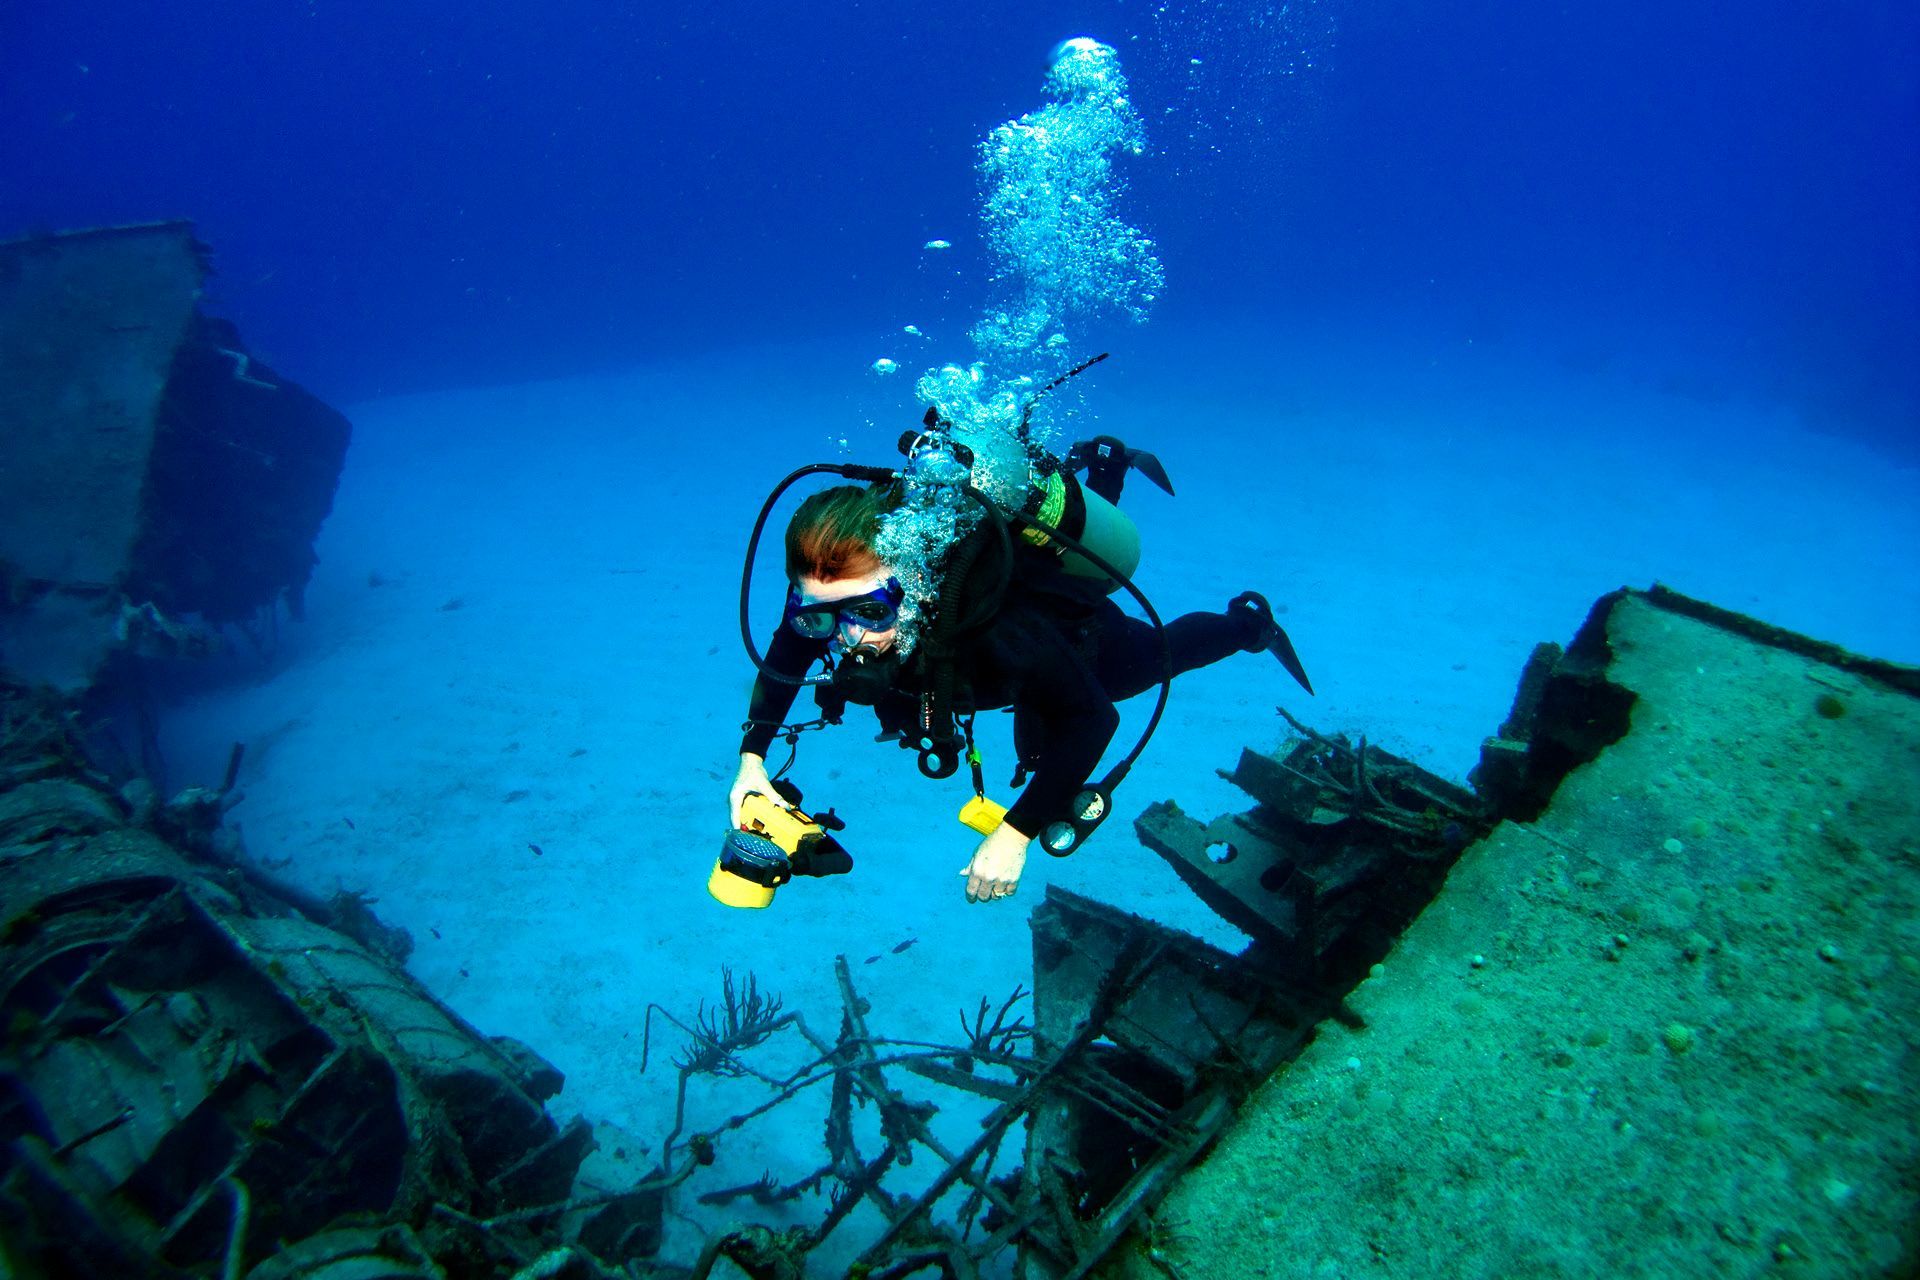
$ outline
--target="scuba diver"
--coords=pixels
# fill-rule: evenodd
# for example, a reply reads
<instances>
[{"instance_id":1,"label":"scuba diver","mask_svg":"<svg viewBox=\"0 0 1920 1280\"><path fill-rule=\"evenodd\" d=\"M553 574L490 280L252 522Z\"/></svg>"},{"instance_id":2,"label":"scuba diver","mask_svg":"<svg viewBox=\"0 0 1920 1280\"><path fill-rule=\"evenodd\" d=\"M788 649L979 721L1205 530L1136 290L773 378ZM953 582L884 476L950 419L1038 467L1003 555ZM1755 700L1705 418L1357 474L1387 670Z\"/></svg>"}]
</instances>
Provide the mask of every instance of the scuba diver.
<instances>
[{"instance_id":1,"label":"scuba diver","mask_svg":"<svg viewBox=\"0 0 1920 1280\"><path fill-rule=\"evenodd\" d=\"M828 471L860 482L814 492L802 502L785 531L786 604L764 659L753 649L743 578L742 631L758 669L729 799L730 823L743 827L743 805L768 801L798 816L798 792L768 773L767 756L776 737L793 744L802 729L838 723L847 702L872 706L884 732L920 754L921 773L939 779L971 765L975 794L960 818L982 836L963 872L970 903L1013 896L1035 838L1050 854L1070 854L1111 810L1111 795L1157 725L1172 677L1242 652L1271 652L1309 694L1313 690L1291 643L1262 595L1244 591L1219 612L1192 612L1164 624L1128 577L1139 559L1137 530L1115 505L1129 469L1173 492L1159 461L1108 436L1074 446L1063 461L1035 453L1017 459L1025 499L1018 507L996 500L978 480L988 472L960 430L928 411L925 431L903 435L904 471L820 463L793 473L768 499L748 552L748 575L764 522L781 492L801 476ZM915 500L931 473L981 508L983 517L939 559L938 596L918 610L908 643L906 573L882 557L883 525ZM971 728L976 711L1011 709L1020 795L1005 809L987 799ZM1120 722L1115 704L1160 685L1160 702L1135 749L1101 781L1090 781ZM797 726L784 723L803 684L813 686L822 719ZM852 861L829 839L836 856L810 871L798 864L780 874L832 874L849 869ZM1129 617L1108 596L1123 586L1140 602L1148 618ZM724 894L716 866L714 895L734 905L762 906L772 898L738 902Z\"/></svg>"}]
</instances>

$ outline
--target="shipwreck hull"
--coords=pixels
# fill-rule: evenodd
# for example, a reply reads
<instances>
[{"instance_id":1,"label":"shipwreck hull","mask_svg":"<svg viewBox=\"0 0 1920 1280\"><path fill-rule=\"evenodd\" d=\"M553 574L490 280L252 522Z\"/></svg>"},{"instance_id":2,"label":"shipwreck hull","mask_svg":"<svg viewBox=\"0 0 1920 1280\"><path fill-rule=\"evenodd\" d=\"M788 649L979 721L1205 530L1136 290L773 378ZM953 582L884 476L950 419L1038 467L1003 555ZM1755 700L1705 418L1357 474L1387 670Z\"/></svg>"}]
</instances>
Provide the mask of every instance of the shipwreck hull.
<instances>
[{"instance_id":1,"label":"shipwreck hull","mask_svg":"<svg viewBox=\"0 0 1920 1280\"><path fill-rule=\"evenodd\" d=\"M285 606L297 614L314 564L313 545L332 502L351 432L343 416L248 352L231 323L202 314L198 305L211 260L188 222L172 222L48 235L0 244L0 669L21 680L78 692L93 682L114 655L197 656L216 642L215 627L253 621Z\"/></svg>"}]
</instances>

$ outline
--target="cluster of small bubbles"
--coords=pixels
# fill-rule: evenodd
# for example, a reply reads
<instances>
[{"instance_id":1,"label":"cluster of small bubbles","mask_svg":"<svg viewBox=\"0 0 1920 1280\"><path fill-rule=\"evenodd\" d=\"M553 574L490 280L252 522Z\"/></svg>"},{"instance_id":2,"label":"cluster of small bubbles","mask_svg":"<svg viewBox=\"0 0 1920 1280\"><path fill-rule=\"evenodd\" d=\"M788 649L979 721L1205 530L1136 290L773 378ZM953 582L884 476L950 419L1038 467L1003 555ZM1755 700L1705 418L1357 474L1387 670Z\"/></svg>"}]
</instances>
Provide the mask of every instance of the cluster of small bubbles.
<instances>
[{"instance_id":1,"label":"cluster of small bubbles","mask_svg":"<svg viewBox=\"0 0 1920 1280\"><path fill-rule=\"evenodd\" d=\"M1117 310L1140 322L1164 285L1164 272L1151 239L1119 217L1113 206L1123 187L1113 169L1114 156L1142 154L1146 137L1112 47L1080 37L1058 46L1046 79L1050 102L995 129L982 145L980 169L986 188L984 215L987 245L995 265L997 281L1010 296L1006 305L991 309L972 332L978 348L1020 368L1046 334L1062 331L1070 319Z\"/></svg>"},{"instance_id":2,"label":"cluster of small bubbles","mask_svg":"<svg viewBox=\"0 0 1920 1280\"><path fill-rule=\"evenodd\" d=\"M908 485L904 503L884 517L875 550L892 569L905 594L898 617L896 647L904 657L917 646L921 621L941 590L938 569L946 551L969 531L979 515L952 486Z\"/></svg>"},{"instance_id":3,"label":"cluster of small bubbles","mask_svg":"<svg viewBox=\"0 0 1920 1280\"><path fill-rule=\"evenodd\" d=\"M899 368L898 363L889 358L882 357L872 362L870 367L873 372L882 376L893 375Z\"/></svg>"},{"instance_id":4,"label":"cluster of small bubbles","mask_svg":"<svg viewBox=\"0 0 1920 1280\"><path fill-rule=\"evenodd\" d=\"M970 338L979 349L1017 356L1030 351L1037 345L1040 336L1056 319L1043 304L1034 303L1019 311L1001 309L989 311L969 331Z\"/></svg>"},{"instance_id":5,"label":"cluster of small bubbles","mask_svg":"<svg viewBox=\"0 0 1920 1280\"><path fill-rule=\"evenodd\" d=\"M1025 375L1002 381L989 380L984 362L977 362L966 368L950 365L926 373L916 385L917 397L934 408L938 417L954 425L954 435L974 453L971 482L993 500L1017 508L1026 498L1031 462L1030 450L1020 442L1019 424L1034 381Z\"/></svg>"},{"instance_id":6,"label":"cluster of small bubbles","mask_svg":"<svg viewBox=\"0 0 1920 1280\"><path fill-rule=\"evenodd\" d=\"M971 452L971 467L956 471L935 465L907 465L902 505L883 518L877 549L882 559L892 567L907 597L901 611L899 644L903 653L913 651L926 606L939 596L941 566L948 551L980 522L982 510L958 483L961 479L999 504L1018 509L1030 492L1033 456L1017 430L1032 379L1021 378L991 387L982 362L966 367L950 365L928 372L915 387L919 398L932 406L939 418L952 424L950 440Z\"/></svg>"},{"instance_id":7,"label":"cluster of small bubbles","mask_svg":"<svg viewBox=\"0 0 1920 1280\"><path fill-rule=\"evenodd\" d=\"M1150 239L1114 212L1122 187L1113 167L1115 156L1143 154L1147 142L1114 49L1084 36L1056 46L1045 78L1048 103L993 130L980 149L984 227L999 297L968 333L981 358L968 366L951 364L928 371L916 384L917 397L952 427L951 437L973 454L969 483L997 503L1017 510L1031 494L1035 466L1053 440L1047 423L1027 421L1035 390L1059 375L1072 357L1071 325L1080 319L1116 313L1141 322L1164 286L1164 272ZM912 649L926 605L938 596L941 560L980 518L979 508L954 483L914 478L910 466L903 504L883 520L878 549L906 590L900 621L902 651ZM947 241L928 241L927 250L949 248Z\"/></svg>"}]
</instances>

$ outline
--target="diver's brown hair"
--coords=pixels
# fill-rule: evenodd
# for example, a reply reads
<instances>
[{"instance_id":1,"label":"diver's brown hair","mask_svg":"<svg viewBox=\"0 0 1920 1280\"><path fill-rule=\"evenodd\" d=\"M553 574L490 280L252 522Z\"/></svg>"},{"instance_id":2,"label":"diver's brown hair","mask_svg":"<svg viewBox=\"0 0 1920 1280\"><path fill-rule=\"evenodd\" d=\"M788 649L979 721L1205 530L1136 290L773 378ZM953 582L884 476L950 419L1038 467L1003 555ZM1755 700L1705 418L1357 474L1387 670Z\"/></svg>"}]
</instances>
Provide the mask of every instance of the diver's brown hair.
<instances>
[{"instance_id":1,"label":"diver's brown hair","mask_svg":"<svg viewBox=\"0 0 1920 1280\"><path fill-rule=\"evenodd\" d=\"M792 582L806 575L827 581L866 577L879 571L883 563L876 550L882 516L898 503L891 486L880 488L843 485L816 492L804 500L788 524L785 541L787 575Z\"/></svg>"}]
</instances>

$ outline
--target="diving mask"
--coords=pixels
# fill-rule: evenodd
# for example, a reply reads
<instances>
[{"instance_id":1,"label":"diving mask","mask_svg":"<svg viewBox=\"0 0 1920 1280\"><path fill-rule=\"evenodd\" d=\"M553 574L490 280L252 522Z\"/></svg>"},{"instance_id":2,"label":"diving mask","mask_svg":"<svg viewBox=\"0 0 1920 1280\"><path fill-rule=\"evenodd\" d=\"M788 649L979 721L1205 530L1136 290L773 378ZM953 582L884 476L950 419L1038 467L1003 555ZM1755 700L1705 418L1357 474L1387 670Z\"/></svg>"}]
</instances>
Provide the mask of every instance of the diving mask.
<instances>
[{"instance_id":1,"label":"diving mask","mask_svg":"<svg viewBox=\"0 0 1920 1280\"><path fill-rule=\"evenodd\" d=\"M889 577L879 590L834 600L806 603L797 588L790 590L786 606L784 622L794 632L808 639L819 640L830 638L842 626L868 632L884 632L894 628L905 593L896 579Z\"/></svg>"}]
</instances>

